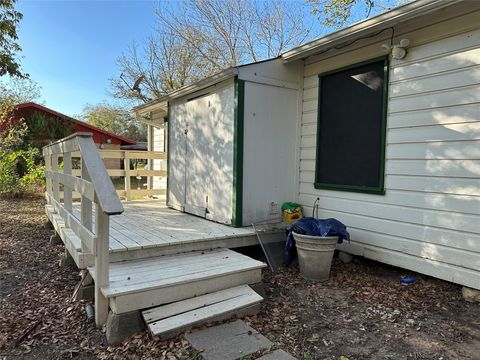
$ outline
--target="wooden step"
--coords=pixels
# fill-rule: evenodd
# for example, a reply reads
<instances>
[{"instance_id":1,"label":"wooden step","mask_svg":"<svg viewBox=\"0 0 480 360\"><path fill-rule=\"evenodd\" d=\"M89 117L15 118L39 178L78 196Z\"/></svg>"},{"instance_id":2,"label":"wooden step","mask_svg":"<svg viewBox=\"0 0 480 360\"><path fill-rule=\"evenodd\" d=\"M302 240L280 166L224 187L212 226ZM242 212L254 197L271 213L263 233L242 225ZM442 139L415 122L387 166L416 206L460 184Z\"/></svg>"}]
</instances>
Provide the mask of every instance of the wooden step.
<instances>
[{"instance_id":1,"label":"wooden step","mask_svg":"<svg viewBox=\"0 0 480 360\"><path fill-rule=\"evenodd\" d=\"M261 282L261 269L267 265L263 263L228 249L215 249L217 250L201 251L113 263L109 266L109 285L101 290L103 294L110 299L110 307L115 314L143 309L174 302L241 285ZM95 279L95 272L93 267L88 269Z\"/></svg>"},{"instance_id":2,"label":"wooden step","mask_svg":"<svg viewBox=\"0 0 480 360\"><path fill-rule=\"evenodd\" d=\"M236 314L246 315L245 310L251 310L264 299L247 285L243 285L212 293L146 310L142 312L143 317L153 335L157 335L164 339L176 336L181 332L196 325L216 320L221 320L229 318Z\"/></svg>"}]
</instances>

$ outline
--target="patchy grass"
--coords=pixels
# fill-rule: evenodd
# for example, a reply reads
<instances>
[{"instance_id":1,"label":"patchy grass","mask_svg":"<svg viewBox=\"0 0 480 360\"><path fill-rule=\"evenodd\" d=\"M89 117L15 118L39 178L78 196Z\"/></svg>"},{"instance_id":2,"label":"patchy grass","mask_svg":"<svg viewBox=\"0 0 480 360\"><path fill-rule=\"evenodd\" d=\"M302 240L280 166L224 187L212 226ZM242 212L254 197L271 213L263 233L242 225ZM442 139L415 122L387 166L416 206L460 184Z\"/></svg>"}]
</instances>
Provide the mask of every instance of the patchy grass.
<instances>
[{"instance_id":1,"label":"patchy grass","mask_svg":"<svg viewBox=\"0 0 480 360\"><path fill-rule=\"evenodd\" d=\"M300 359L367 359L477 359L480 352L480 306L463 302L459 286L420 275L416 284L409 286L399 285L399 278L409 272L381 264L359 259L347 265L335 259L330 280L320 285L303 280L295 269L287 269L274 273L264 271L264 279L267 297L259 314L248 318L247 322L275 343L273 348L282 348ZM79 279L77 269L70 267L59 267L57 262L64 246L51 246L48 241L52 231L44 226L47 220L43 208L43 197L0 200L0 358L31 358L50 359L65 358L88 359L92 358L109 359L200 359L200 355L194 352L182 336L165 343L145 332L136 335L117 346L107 346L103 330L95 328L94 324L87 321L84 311L85 303L70 300L75 285ZM33 326L32 331L21 341L17 341Z\"/></svg>"}]
</instances>

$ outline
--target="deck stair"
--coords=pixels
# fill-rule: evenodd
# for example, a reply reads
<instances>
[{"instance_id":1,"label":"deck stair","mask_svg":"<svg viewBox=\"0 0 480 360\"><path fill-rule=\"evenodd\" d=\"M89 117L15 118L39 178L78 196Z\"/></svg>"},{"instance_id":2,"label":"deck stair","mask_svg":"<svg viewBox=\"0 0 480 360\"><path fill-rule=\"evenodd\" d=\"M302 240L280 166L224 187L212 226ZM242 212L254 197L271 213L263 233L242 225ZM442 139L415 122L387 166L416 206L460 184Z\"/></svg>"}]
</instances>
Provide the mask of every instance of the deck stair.
<instances>
[{"instance_id":1,"label":"deck stair","mask_svg":"<svg viewBox=\"0 0 480 360\"><path fill-rule=\"evenodd\" d=\"M233 313L237 310L245 309L263 300L245 285L261 283L261 270L266 264L228 249L215 249L170 255L112 263L110 265L109 285L100 290L109 301L110 308L115 315L137 310L148 309L162 305L166 306L145 312L148 320L155 332L169 332L177 329L171 321L175 322L171 316L179 316L174 319L179 320L183 327L218 316ZM95 269L90 266L89 271L95 281Z\"/></svg>"},{"instance_id":2,"label":"deck stair","mask_svg":"<svg viewBox=\"0 0 480 360\"><path fill-rule=\"evenodd\" d=\"M263 298L247 285L242 285L236 287L230 288L188 299L164 305L143 311L142 315L152 334L165 339L178 335L182 331L202 323L229 318L233 315L247 315L250 313L255 313L259 305Z\"/></svg>"}]
</instances>

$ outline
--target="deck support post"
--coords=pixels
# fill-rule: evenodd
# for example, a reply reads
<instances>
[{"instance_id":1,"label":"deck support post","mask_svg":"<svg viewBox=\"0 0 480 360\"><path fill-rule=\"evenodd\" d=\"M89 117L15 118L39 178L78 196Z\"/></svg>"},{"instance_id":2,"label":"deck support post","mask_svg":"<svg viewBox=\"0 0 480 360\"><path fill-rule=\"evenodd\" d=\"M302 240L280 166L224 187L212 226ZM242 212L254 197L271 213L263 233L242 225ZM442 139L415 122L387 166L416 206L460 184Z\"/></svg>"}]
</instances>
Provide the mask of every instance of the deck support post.
<instances>
[{"instance_id":1,"label":"deck support post","mask_svg":"<svg viewBox=\"0 0 480 360\"><path fill-rule=\"evenodd\" d=\"M50 245L62 245L63 243L62 239L61 238L57 232L55 232L53 236L52 234L49 241Z\"/></svg>"},{"instance_id":2,"label":"deck support post","mask_svg":"<svg viewBox=\"0 0 480 360\"><path fill-rule=\"evenodd\" d=\"M73 258L67 249L65 249L64 254L62 254L59 261L59 265L60 267L67 266L76 266L75 262Z\"/></svg>"},{"instance_id":3,"label":"deck support post","mask_svg":"<svg viewBox=\"0 0 480 360\"><path fill-rule=\"evenodd\" d=\"M97 239L96 243L95 260L95 270L96 274L95 279L95 319L97 327L103 326L107 322L108 310L109 306L108 299L103 294L101 290L104 287L108 286L109 282L109 216L103 212L99 205L96 204L96 212L95 210L96 218L96 235Z\"/></svg>"}]
</instances>

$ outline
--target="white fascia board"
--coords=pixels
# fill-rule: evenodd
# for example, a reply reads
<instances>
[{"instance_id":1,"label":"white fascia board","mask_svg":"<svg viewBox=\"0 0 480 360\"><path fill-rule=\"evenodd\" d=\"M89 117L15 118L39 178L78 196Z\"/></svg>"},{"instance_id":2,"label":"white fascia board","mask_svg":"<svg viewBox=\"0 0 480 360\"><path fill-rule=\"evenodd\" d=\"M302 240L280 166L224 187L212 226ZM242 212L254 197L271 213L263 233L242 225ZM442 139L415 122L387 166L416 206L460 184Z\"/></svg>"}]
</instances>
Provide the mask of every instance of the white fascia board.
<instances>
[{"instance_id":1,"label":"white fascia board","mask_svg":"<svg viewBox=\"0 0 480 360\"><path fill-rule=\"evenodd\" d=\"M441 9L464 0L417 0L398 7L362 21L343 29L339 30L320 38L306 43L290 50L281 55L284 63L288 63L297 60L306 58L315 54L346 42L350 42L367 35L372 34L380 30L397 25L397 24Z\"/></svg>"},{"instance_id":2,"label":"white fascia board","mask_svg":"<svg viewBox=\"0 0 480 360\"><path fill-rule=\"evenodd\" d=\"M208 87L233 77L238 74L237 68L229 68L222 71L192 84L185 86L157 99L150 102L133 108L131 112L136 113L144 114L163 107L167 112L168 105L168 101L190 94Z\"/></svg>"}]
</instances>

